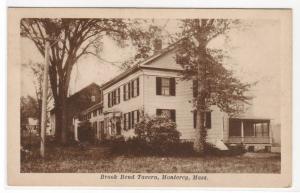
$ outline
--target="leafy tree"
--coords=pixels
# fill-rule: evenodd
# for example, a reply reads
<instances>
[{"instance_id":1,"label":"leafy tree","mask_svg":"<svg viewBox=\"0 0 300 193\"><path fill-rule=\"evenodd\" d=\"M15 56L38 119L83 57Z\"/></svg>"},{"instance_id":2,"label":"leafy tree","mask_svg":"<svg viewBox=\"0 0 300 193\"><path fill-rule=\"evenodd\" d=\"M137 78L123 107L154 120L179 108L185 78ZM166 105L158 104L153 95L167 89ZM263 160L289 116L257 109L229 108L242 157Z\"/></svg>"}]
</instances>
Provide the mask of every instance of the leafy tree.
<instances>
[{"instance_id":1,"label":"leafy tree","mask_svg":"<svg viewBox=\"0 0 300 193\"><path fill-rule=\"evenodd\" d=\"M44 65L41 63L36 63L30 62L27 64L23 64L23 66L30 69L33 75L33 82L35 90L35 94L37 105L37 118L39 126L38 128L40 134L41 123L42 105L42 91L43 79ZM53 99L51 90L49 88L47 98L47 104L51 104L50 103L52 99ZM51 111L50 110L49 107L50 109L49 105L47 105L47 112Z\"/></svg>"},{"instance_id":2,"label":"leafy tree","mask_svg":"<svg viewBox=\"0 0 300 193\"><path fill-rule=\"evenodd\" d=\"M20 101L20 112L21 122L21 126L28 124L28 118L37 118L38 114L38 107L36 99L28 95L29 96L21 96Z\"/></svg>"},{"instance_id":3,"label":"leafy tree","mask_svg":"<svg viewBox=\"0 0 300 193\"><path fill-rule=\"evenodd\" d=\"M108 36L114 39L121 45L124 41L130 37L136 37L140 35L135 31L139 28L135 28L136 22L132 22L131 20L102 18L103 19L75 19L61 18L57 19L43 18L25 18L21 20L21 36L28 38L33 42L43 57L45 54L45 42L49 41L51 46L50 51L50 59L49 74L51 87L55 106L56 126L56 139L62 142L63 144L66 143L67 115L66 115L68 91L72 68L79 58L87 54L92 54L100 58L99 54L102 48L102 43L101 41L104 36Z\"/></svg>"},{"instance_id":4,"label":"leafy tree","mask_svg":"<svg viewBox=\"0 0 300 193\"><path fill-rule=\"evenodd\" d=\"M196 132L194 147L195 151L201 154L204 153L207 133L207 128L205 128L205 112L209 111L209 107L216 104L221 110L230 114L231 115L239 112L239 104L244 103L248 103L250 97L245 94L249 89L251 85L247 83L242 83L239 79L235 78L232 71L224 67L224 53L220 50L213 50L208 47L209 42L220 35L226 35L229 30L240 22L236 20L220 19L186 19L182 21L182 28L181 37L183 38L179 43L179 49L177 50L176 57L177 62L185 66L185 69L183 73L185 79L193 80L195 93L194 102L195 110L197 111Z\"/></svg>"}]
</instances>

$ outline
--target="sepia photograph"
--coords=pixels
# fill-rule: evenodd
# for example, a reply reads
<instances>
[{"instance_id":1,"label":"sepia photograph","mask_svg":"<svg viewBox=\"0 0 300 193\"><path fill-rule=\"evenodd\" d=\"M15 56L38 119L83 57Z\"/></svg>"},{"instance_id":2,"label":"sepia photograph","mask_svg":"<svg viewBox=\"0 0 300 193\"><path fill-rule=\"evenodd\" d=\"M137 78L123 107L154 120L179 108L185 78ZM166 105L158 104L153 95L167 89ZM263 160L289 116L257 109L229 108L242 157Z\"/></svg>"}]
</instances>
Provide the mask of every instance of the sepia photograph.
<instances>
[{"instance_id":1,"label":"sepia photograph","mask_svg":"<svg viewBox=\"0 0 300 193\"><path fill-rule=\"evenodd\" d=\"M287 175L285 185L290 185L291 129L290 123L291 117L291 84L290 80L291 72L291 10L217 10L193 9L187 10L123 9L120 13L117 9L85 8L53 9L39 8L10 8L9 13L9 35L8 85L19 84L11 93L15 93L10 102L16 104L12 118L8 112L8 118L15 127L9 127L8 143L14 143L14 149L7 152L17 157L9 167L20 175L43 174L95 174L98 182L129 180L144 183L148 180L155 186L155 180L162 184L170 182L194 183L198 187L211 180L217 187L218 183L208 174L233 175L233 179L240 179L234 174L253 177L260 174L278 176ZM255 186L254 179L247 182ZM235 183L229 183L225 186L235 186ZM17 183L22 184L14 178L10 178Z\"/></svg>"}]
</instances>

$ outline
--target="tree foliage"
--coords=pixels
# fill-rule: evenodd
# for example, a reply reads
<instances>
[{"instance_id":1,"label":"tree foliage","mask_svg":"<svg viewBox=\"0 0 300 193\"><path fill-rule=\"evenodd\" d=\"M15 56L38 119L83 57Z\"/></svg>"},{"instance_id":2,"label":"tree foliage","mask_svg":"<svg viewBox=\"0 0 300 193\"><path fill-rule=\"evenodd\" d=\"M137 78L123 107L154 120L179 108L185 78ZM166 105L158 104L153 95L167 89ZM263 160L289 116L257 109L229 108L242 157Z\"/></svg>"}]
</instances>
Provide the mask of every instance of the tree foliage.
<instances>
[{"instance_id":1,"label":"tree foliage","mask_svg":"<svg viewBox=\"0 0 300 193\"><path fill-rule=\"evenodd\" d=\"M250 88L250 84L241 82L240 80L236 78L231 70L225 68L224 63L224 53L220 50L214 50L209 48L208 45L212 40L221 35L226 35L232 27L233 27L240 22L238 20L220 19L187 19L182 21L182 30L181 37L182 39L179 43L179 49L177 50L176 57L177 62L185 66L185 69L183 73L184 79L194 80L194 88L196 91L196 95L194 99L194 105L197 112L197 120L196 137L194 145L196 151L203 154L206 140L207 130L204 125L205 119L204 113L213 105L218 106L221 110L230 114L231 115L238 113L241 109L239 104L247 103L251 97L245 95Z\"/></svg>"},{"instance_id":2,"label":"tree foliage","mask_svg":"<svg viewBox=\"0 0 300 193\"><path fill-rule=\"evenodd\" d=\"M102 40L104 36L109 36L118 42L122 46L125 40L131 37L137 38L135 37L139 35L135 30L139 28L132 27L137 23L134 21L115 18L88 19L82 18L74 19L64 18L25 18L21 20L21 36L28 38L33 42L43 57L45 56L45 42L50 41L50 59L49 74L51 87L55 106L56 126L56 136L62 143L66 143L66 130L67 125L66 118L67 101L68 92L72 69L75 63L83 56L91 53L101 59L100 54L102 47Z\"/></svg>"},{"instance_id":3,"label":"tree foliage","mask_svg":"<svg viewBox=\"0 0 300 193\"><path fill-rule=\"evenodd\" d=\"M37 118L38 116L38 105L36 99L30 96L21 96L20 101L20 110L21 126L24 125L28 124L28 118Z\"/></svg>"}]
</instances>

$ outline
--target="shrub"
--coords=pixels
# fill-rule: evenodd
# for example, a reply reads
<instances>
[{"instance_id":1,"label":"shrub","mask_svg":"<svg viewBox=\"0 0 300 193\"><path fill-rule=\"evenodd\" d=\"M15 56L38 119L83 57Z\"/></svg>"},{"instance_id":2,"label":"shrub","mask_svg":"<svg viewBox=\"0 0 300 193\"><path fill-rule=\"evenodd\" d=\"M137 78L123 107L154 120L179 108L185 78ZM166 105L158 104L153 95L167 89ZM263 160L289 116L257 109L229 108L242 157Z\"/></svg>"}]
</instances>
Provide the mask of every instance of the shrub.
<instances>
[{"instance_id":1,"label":"shrub","mask_svg":"<svg viewBox=\"0 0 300 193\"><path fill-rule=\"evenodd\" d=\"M94 142L94 133L90 122L87 120L88 121L84 121L79 124L78 131L78 137L80 141L85 142L92 142L90 143Z\"/></svg>"},{"instance_id":2,"label":"shrub","mask_svg":"<svg viewBox=\"0 0 300 193\"><path fill-rule=\"evenodd\" d=\"M194 155L193 147L193 143L189 142L180 142L180 133L176 129L176 124L169 119L165 117L155 117L153 118L145 118L135 126L135 136L126 140L123 138L113 139L111 146L111 152L117 154L121 154L138 156L145 155L180 155Z\"/></svg>"},{"instance_id":3,"label":"shrub","mask_svg":"<svg viewBox=\"0 0 300 193\"><path fill-rule=\"evenodd\" d=\"M152 152L152 154L168 154L168 152L172 150L173 147L180 143L180 133L176 128L176 123L172 121L166 117L162 116L157 116L159 117L148 118L144 118L140 123L136 124L135 129L135 133L138 140L138 141L142 142L148 146L147 151Z\"/></svg>"}]
</instances>

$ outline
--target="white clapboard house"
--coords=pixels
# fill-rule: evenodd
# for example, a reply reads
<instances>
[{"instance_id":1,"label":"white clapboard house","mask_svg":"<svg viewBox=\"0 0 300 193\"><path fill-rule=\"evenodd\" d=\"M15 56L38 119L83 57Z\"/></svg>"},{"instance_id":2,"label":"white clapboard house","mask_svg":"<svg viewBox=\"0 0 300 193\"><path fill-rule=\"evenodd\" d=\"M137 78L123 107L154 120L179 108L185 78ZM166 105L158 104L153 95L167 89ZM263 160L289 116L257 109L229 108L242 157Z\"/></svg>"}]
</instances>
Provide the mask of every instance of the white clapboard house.
<instances>
[{"instance_id":1,"label":"white clapboard house","mask_svg":"<svg viewBox=\"0 0 300 193\"><path fill-rule=\"evenodd\" d=\"M101 86L103 96L103 100L99 103L82 112L79 116L73 118L75 139L78 140L78 126L81 121L88 120L90 121L95 132L95 138L99 140L103 140L116 135L121 135L128 137L134 135L133 127L140 119L142 113L152 116L156 115L167 114L170 118L176 122L178 131L180 131L182 140L192 141L195 136L195 126L196 121L192 102L193 96L192 81L182 80L181 77L182 66L176 63L175 58L175 52L176 46L172 45L164 49L157 50L154 55L127 70ZM216 107L212 107L210 112L206 112L206 119L205 123L208 128L208 133L207 140L212 143L217 144L223 143L228 144L237 144L244 143L251 150L262 149L269 149L271 145L271 138L270 119L259 118L252 116L229 117L226 113L222 112Z\"/></svg>"}]
</instances>

